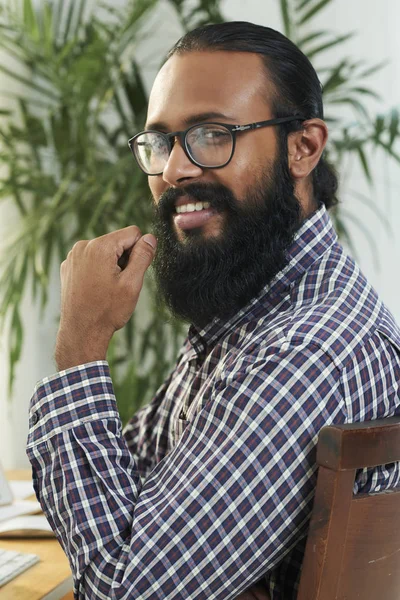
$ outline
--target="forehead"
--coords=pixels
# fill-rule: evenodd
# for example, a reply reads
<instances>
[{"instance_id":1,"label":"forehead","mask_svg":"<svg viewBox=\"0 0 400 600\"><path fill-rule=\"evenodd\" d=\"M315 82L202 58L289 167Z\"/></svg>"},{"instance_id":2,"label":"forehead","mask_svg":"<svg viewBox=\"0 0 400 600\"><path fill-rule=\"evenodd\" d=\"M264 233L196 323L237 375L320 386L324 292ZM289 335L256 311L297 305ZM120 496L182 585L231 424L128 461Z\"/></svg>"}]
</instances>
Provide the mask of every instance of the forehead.
<instances>
[{"instance_id":1,"label":"forehead","mask_svg":"<svg viewBox=\"0 0 400 600\"><path fill-rule=\"evenodd\" d=\"M212 112L218 112L244 119L251 115L250 120L269 118L268 108L272 94L272 85L268 84L264 64L259 55L253 53L217 51L213 52L201 51L174 55L166 62L156 77L149 100L147 123L165 123L171 129L179 128L185 120L190 119L190 115L194 115Z\"/></svg>"}]
</instances>

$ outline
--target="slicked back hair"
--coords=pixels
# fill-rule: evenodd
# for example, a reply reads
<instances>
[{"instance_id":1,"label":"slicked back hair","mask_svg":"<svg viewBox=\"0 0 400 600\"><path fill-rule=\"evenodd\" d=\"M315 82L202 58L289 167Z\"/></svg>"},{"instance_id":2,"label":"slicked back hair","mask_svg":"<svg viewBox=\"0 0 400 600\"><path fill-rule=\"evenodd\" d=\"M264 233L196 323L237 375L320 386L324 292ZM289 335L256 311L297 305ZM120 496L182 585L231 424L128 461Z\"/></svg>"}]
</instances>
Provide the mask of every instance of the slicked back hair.
<instances>
[{"instance_id":1,"label":"slicked back hair","mask_svg":"<svg viewBox=\"0 0 400 600\"><path fill-rule=\"evenodd\" d=\"M273 84L273 93L269 92L268 96L272 104L273 117L299 116L299 120L278 126L278 139L281 146L287 148L287 139L290 132L302 129L302 121L314 118L324 118L322 96L322 87L315 70L307 57L295 44L282 34L270 28L246 22L227 22L219 24L205 25L185 34L170 51L167 58L193 51L218 51L249 52L259 54L265 66L267 79ZM324 203L327 209L335 206L338 202L337 196L338 182L337 176L333 168L326 160L323 154L312 174L314 196L318 203Z\"/></svg>"}]
</instances>

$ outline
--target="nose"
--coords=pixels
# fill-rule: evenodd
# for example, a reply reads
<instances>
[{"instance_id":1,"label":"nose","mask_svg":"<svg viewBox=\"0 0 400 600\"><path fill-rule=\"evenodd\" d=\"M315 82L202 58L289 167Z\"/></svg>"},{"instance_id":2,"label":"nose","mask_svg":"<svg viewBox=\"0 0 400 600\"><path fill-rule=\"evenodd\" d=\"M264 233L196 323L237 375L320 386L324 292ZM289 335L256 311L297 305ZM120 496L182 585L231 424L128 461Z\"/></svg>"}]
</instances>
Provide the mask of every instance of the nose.
<instances>
[{"instance_id":1,"label":"nose","mask_svg":"<svg viewBox=\"0 0 400 600\"><path fill-rule=\"evenodd\" d=\"M178 139L174 144L166 165L163 172L163 180L171 186L178 186L181 182L186 180L200 177L204 170L190 161Z\"/></svg>"}]
</instances>

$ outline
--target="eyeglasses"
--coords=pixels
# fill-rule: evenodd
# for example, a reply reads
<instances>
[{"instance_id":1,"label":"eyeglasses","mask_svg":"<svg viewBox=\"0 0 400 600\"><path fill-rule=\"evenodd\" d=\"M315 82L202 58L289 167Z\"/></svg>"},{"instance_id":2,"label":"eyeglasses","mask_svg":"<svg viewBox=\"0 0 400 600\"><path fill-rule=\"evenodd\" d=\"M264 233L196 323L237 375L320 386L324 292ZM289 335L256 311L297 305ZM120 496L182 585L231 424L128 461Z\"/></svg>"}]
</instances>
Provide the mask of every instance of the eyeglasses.
<instances>
[{"instance_id":1,"label":"eyeglasses","mask_svg":"<svg viewBox=\"0 0 400 600\"><path fill-rule=\"evenodd\" d=\"M162 174L167 163L176 139L180 141L186 155L193 164L203 168L211 168L215 169L225 167L231 160L235 151L236 139L236 134L243 132L303 119L295 116L290 116L242 125L233 125L217 123L206 123L194 125L183 131L164 133L152 130L144 131L137 134L128 141L129 146L141 170L149 176L156 176Z\"/></svg>"}]
</instances>

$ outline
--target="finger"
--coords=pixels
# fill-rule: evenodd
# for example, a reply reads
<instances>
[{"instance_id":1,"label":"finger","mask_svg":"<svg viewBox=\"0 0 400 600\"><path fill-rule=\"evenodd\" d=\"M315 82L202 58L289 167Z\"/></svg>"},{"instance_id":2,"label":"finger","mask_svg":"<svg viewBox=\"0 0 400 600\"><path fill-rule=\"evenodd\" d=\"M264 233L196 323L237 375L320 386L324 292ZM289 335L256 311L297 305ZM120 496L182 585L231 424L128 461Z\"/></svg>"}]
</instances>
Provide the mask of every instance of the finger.
<instances>
[{"instance_id":1,"label":"finger","mask_svg":"<svg viewBox=\"0 0 400 600\"><path fill-rule=\"evenodd\" d=\"M112 233L119 235L115 235L110 238L112 244L115 244L114 249L118 265L123 271L129 263L129 258L133 247L142 236L140 229L136 226L132 226Z\"/></svg>"},{"instance_id":2,"label":"finger","mask_svg":"<svg viewBox=\"0 0 400 600\"><path fill-rule=\"evenodd\" d=\"M140 238L140 239L134 246L130 255L128 264L125 270L128 277L134 277L135 280L138 280L140 285L143 279L145 272L150 265L154 257L157 244L156 238L150 234L146 234Z\"/></svg>"},{"instance_id":3,"label":"finger","mask_svg":"<svg viewBox=\"0 0 400 600\"><path fill-rule=\"evenodd\" d=\"M117 252L118 258L122 256L123 252L133 246L141 236L141 231L137 226L133 225L101 236L91 241L94 243L102 243L100 245L113 246Z\"/></svg>"},{"instance_id":4,"label":"finger","mask_svg":"<svg viewBox=\"0 0 400 600\"><path fill-rule=\"evenodd\" d=\"M130 253L135 243L140 239L141 235L140 229L136 226L129 226L129 227L109 233L94 239L89 242L89 245L94 252L102 257L101 260L104 260L111 265L119 267L119 269L124 270L128 263Z\"/></svg>"},{"instance_id":5,"label":"finger","mask_svg":"<svg viewBox=\"0 0 400 600\"><path fill-rule=\"evenodd\" d=\"M89 240L80 240L75 243L70 251L69 250L68 256L69 256L74 252L75 254L85 249L89 242L87 241Z\"/></svg>"}]
</instances>

